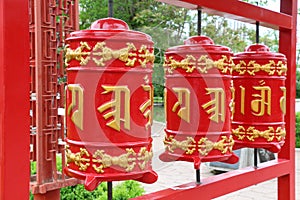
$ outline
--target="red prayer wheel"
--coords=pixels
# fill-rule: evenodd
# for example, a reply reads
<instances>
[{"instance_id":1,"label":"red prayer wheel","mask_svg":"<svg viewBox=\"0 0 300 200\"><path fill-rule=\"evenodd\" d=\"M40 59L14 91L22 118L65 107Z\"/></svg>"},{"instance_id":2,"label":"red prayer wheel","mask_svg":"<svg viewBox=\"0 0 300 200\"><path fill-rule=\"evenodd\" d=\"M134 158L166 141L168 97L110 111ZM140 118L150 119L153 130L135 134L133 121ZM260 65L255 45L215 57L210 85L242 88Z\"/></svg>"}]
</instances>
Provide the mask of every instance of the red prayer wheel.
<instances>
[{"instance_id":1,"label":"red prayer wheel","mask_svg":"<svg viewBox=\"0 0 300 200\"><path fill-rule=\"evenodd\" d=\"M152 122L153 102L152 69L154 60L153 43L150 36L143 33L129 30L127 25L124 21L112 18L105 18L92 23L90 30L84 30L71 33L67 39L65 62L67 69L66 103L67 143L66 153L67 159L67 165L64 170L67 175L85 180L85 189L94 190L101 181L114 181L131 179L151 184L157 180L157 175L152 169L151 162L153 154L152 149L151 126Z\"/></svg>"},{"instance_id":2,"label":"red prayer wheel","mask_svg":"<svg viewBox=\"0 0 300 200\"><path fill-rule=\"evenodd\" d=\"M165 146L165 152L159 156L161 160L166 161L180 160L194 162L195 169L199 169L201 162L206 162L219 161L223 162L234 163L238 161L237 157L232 151L234 141L231 135L231 109L230 105L231 99L231 74L233 63L231 58L232 54L231 50L227 47L215 45L210 38L203 36L195 36L185 40L184 45L168 48L165 54L165 61L164 65L166 74L165 95L166 124L164 144Z\"/></svg>"},{"instance_id":3,"label":"red prayer wheel","mask_svg":"<svg viewBox=\"0 0 300 200\"><path fill-rule=\"evenodd\" d=\"M279 152L284 142L286 133L284 117L286 110L286 92L285 83L287 67L286 62L286 58L283 54L270 52L269 48L267 46L260 44L255 44L246 47L245 52L236 54L233 58L235 65L233 72L234 96L233 100L234 108L232 126L232 131L235 142L234 148L236 149L244 147L257 148L263 148L275 153Z\"/></svg>"}]
</instances>

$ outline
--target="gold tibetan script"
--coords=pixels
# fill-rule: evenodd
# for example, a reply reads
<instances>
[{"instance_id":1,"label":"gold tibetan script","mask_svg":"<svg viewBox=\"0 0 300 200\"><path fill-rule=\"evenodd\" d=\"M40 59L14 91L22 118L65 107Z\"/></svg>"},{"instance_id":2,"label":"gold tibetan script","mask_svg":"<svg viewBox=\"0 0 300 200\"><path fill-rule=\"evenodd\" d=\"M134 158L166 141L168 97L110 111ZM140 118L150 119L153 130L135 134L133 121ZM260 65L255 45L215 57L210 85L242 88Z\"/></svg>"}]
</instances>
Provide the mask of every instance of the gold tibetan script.
<instances>
[{"instance_id":1,"label":"gold tibetan script","mask_svg":"<svg viewBox=\"0 0 300 200\"><path fill-rule=\"evenodd\" d=\"M271 88L268 86L255 86L252 88L260 92L260 94L252 94L253 97L258 98L256 99L251 101L251 104L252 114L256 116L262 116L266 113L264 112L267 111L267 115L271 115ZM264 82L261 82L261 84L264 84Z\"/></svg>"},{"instance_id":2,"label":"gold tibetan script","mask_svg":"<svg viewBox=\"0 0 300 200\"><path fill-rule=\"evenodd\" d=\"M120 131L120 122L123 121L125 129L130 130L130 91L127 86L108 86L102 85L102 86L105 91L101 94L106 94L112 92L114 97L114 99L113 100L103 104L102 106L98 107L98 112L102 113L110 108L113 109L102 116L106 119L113 117L113 120L107 123L106 125L118 131ZM121 109L123 108L124 109L122 113L123 113L123 117L122 119L121 113ZM121 105L123 102L124 106Z\"/></svg>"},{"instance_id":3,"label":"gold tibetan script","mask_svg":"<svg viewBox=\"0 0 300 200\"><path fill-rule=\"evenodd\" d=\"M69 84L67 87L68 90L71 91L72 97L72 101L68 108L67 109L67 113L71 118L71 119L76 126L81 130L83 130L83 88L78 84Z\"/></svg>"},{"instance_id":4,"label":"gold tibetan script","mask_svg":"<svg viewBox=\"0 0 300 200\"><path fill-rule=\"evenodd\" d=\"M142 85L142 86L144 90L145 91L149 93L149 99L140 106L139 109L143 114L146 119L148 119L148 121L145 126L145 127L147 131L150 126L151 128L152 122L152 111L151 107L152 109L152 104L153 94L152 89L150 85Z\"/></svg>"},{"instance_id":5,"label":"gold tibetan script","mask_svg":"<svg viewBox=\"0 0 300 200\"><path fill-rule=\"evenodd\" d=\"M280 99L280 107L284 115L285 113L286 115L286 87L280 87L280 88L283 93L283 95Z\"/></svg>"},{"instance_id":6,"label":"gold tibetan script","mask_svg":"<svg viewBox=\"0 0 300 200\"><path fill-rule=\"evenodd\" d=\"M208 114L214 113L208 118L218 123L220 119L223 123L225 120L225 94L223 89L221 88L206 88L207 93L206 93L207 95L214 94L214 99L202 105L202 108L204 108Z\"/></svg>"},{"instance_id":7,"label":"gold tibetan script","mask_svg":"<svg viewBox=\"0 0 300 200\"><path fill-rule=\"evenodd\" d=\"M180 108L178 112L177 113L178 116L184 120L189 123L190 121L190 91L186 88L182 88L172 87L173 91L177 93L178 100L174 105L172 109L172 112L176 112L177 109L180 105Z\"/></svg>"},{"instance_id":8,"label":"gold tibetan script","mask_svg":"<svg viewBox=\"0 0 300 200\"><path fill-rule=\"evenodd\" d=\"M241 92L240 107L241 114L243 114L244 116L245 112L245 87L240 86L241 91L239 92Z\"/></svg>"}]
</instances>

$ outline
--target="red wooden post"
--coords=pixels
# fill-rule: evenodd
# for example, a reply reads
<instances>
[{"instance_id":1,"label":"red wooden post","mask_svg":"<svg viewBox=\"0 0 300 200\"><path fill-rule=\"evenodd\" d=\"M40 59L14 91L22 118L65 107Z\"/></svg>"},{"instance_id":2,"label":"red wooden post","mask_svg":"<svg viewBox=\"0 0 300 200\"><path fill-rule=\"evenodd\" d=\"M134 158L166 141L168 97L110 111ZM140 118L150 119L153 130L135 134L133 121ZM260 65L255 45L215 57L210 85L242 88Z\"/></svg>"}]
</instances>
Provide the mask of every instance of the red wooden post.
<instances>
[{"instance_id":1,"label":"red wooden post","mask_svg":"<svg viewBox=\"0 0 300 200\"><path fill-rule=\"evenodd\" d=\"M0 88L0 155L0 199L29 199L29 126L30 122L29 113L29 80L30 76L29 71L29 35L28 12L28 1L16 0L1 0L0 3Z\"/></svg>"},{"instance_id":2,"label":"red wooden post","mask_svg":"<svg viewBox=\"0 0 300 200\"><path fill-rule=\"evenodd\" d=\"M295 17L292 18L292 25L291 29L280 29L279 42L279 51L285 54L288 60L287 67L288 68L287 75L286 85L287 91L287 96L286 103L287 107L286 120L286 124L287 136L285 144L282 150L279 155L279 159L280 158L286 159L290 161L289 174L278 178L278 199L281 200L288 199L295 200L295 109L296 77L296 37L297 15L297 0L281 0L281 12Z\"/></svg>"}]
</instances>

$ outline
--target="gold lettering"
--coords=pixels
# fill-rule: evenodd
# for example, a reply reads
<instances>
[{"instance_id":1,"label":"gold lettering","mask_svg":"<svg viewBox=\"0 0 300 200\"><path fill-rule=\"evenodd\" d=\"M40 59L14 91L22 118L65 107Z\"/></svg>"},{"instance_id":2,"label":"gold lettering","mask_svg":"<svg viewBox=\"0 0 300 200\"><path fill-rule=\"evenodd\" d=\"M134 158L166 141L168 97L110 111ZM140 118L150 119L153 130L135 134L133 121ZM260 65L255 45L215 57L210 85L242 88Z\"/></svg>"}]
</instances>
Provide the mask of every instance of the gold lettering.
<instances>
[{"instance_id":1,"label":"gold lettering","mask_svg":"<svg viewBox=\"0 0 300 200\"><path fill-rule=\"evenodd\" d=\"M230 88L232 96L230 104L231 111L232 115L231 116L231 120L233 120L235 111L235 89L232 84Z\"/></svg>"},{"instance_id":2,"label":"gold lettering","mask_svg":"<svg viewBox=\"0 0 300 200\"><path fill-rule=\"evenodd\" d=\"M71 91L72 97L72 101L67 109L67 113L71 118L71 119L76 126L81 130L83 130L83 88L78 84L69 84L67 87L68 90ZM77 109L73 111L73 114L72 111L73 109Z\"/></svg>"},{"instance_id":3,"label":"gold lettering","mask_svg":"<svg viewBox=\"0 0 300 200\"><path fill-rule=\"evenodd\" d=\"M219 121L219 117L222 122L226 121L225 120L225 94L223 89L221 88L206 88L207 93L205 94L209 95L213 93L214 95L214 99L202 105L202 108L204 108L208 114L214 113L210 116L210 119L218 123ZM210 107L211 107L210 109L206 110L206 109Z\"/></svg>"},{"instance_id":4,"label":"gold lettering","mask_svg":"<svg viewBox=\"0 0 300 200\"><path fill-rule=\"evenodd\" d=\"M153 102L153 91L150 85L142 85L142 86L144 90L145 91L149 93L149 97L147 101L142 104L139 108L140 110L143 114L146 119L148 119L148 121L145 126L145 127L147 131L150 126L151 128L153 116L152 108Z\"/></svg>"},{"instance_id":5,"label":"gold lettering","mask_svg":"<svg viewBox=\"0 0 300 200\"><path fill-rule=\"evenodd\" d=\"M281 91L282 89L283 95L280 99L280 107L284 115L285 113L286 115L286 87L280 87Z\"/></svg>"},{"instance_id":6,"label":"gold lettering","mask_svg":"<svg viewBox=\"0 0 300 200\"><path fill-rule=\"evenodd\" d=\"M258 91L260 91L260 94L252 94L253 97L258 98L256 99L251 101L251 104L252 114L256 116L262 116L265 114L265 110L267 110L267 114L270 115L271 115L271 88L268 86L254 86L253 88ZM266 84L263 82L261 82L261 85Z\"/></svg>"},{"instance_id":7,"label":"gold lettering","mask_svg":"<svg viewBox=\"0 0 300 200\"><path fill-rule=\"evenodd\" d=\"M240 105L241 112L244 116L245 112L245 88L241 86L240 85L241 93L241 107Z\"/></svg>"},{"instance_id":8,"label":"gold lettering","mask_svg":"<svg viewBox=\"0 0 300 200\"><path fill-rule=\"evenodd\" d=\"M107 123L106 125L118 131L120 131L120 122L123 121L124 123L124 128L128 130L130 130L130 101L129 103L130 97L130 91L127 86L108 86L102 85L102 87L105 91L101 94L106 94L112 92L114 93L114 99L104 104L97 108L99 112L102 113L106 110L112 108L113 110L103 115L104 118L107 119L113 116L113 120ZM123 117L122 119L121 112L121 108L122 110L121 104L122 102L124 103L124 108ZM121 100L123 96L124 100L124 101Z\"/></svg>"},{"instance_id":9,"label":"gold lettering","mask_svg":"<svg viewBox=\"0 0 300 200\"><path fill-rule=\"evenodd\" d=\"M190 121L190 91L186 88L182 88L172 87L173 91L177 93L178 100L174 105L172 109L172 112L176 112L177 109L180 105L180 108L178 112L177 113L178 116L184 120L189 123Z\"/></svg>"}]
</instances>

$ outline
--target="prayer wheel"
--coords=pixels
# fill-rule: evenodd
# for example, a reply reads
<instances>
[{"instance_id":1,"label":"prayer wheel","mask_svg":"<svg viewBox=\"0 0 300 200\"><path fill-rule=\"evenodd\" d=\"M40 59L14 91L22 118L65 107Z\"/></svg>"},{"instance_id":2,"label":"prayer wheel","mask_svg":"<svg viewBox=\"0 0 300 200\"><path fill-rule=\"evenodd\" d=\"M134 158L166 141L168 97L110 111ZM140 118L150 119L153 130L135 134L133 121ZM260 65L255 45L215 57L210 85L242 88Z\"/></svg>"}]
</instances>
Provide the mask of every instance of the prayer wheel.
<instances>
[{"instance_id":1,"label":"prayer wheel","mask_svg":"<svg viewBox=\"0 0 300 200\"><path fill-rule=\"evenodd\" d=\"M66 41L67 45L65 49L65 63L67 70L66 103L67 145L66 149L67 165L64 170L67 175L85 180L85 189L94 190L101 181L135 180L146 183L154 183L157 179L157 175L152 169L151 162L153 154L152 149L151 126L152 122L153 102L152 70L154 61L153 44L151 37L143 33L129 30L128 25L122 20L111 18L105 18L94 22L89 30L72 32Z\"/></svg>"},{"instance_id":2,"label":"prayer wheel","mask_svg":"<svg viewBox=\"0 0 300 200\"><path fill-rule=\"evenodd\" d=\"M260 44L255 44L247 47L244 52L234 55L233 60L235 64L233 71L233 83L234 87L233 96L234 108L232 124L232 131L235 142L234 149L245 147L256 148L263 148L275 153L279 152L284 142L285 136L286 134L284 118L286 110L286 90L285 83L287 67L286 62L287 62L286 58L283 54L270 52L269 48L267 46Z\"/></svg>"},{"instance_id":3,"label":"prayer wheel","mask_svg":"<svg viewBox=\"0 0 300 200\"><path fill-rule=\"evenodd\" d=\"M165 148L165 152L159 156L161 160L166 161L182 160L183 161L194 162L194 168L199 169L201 162L206 162L219 161L223 162L234 163L238 161L237 157L232 151L234 141L231 135L231 83L232 77L231 73L233 64L231 50L227 47L216 45L210 38L203 36L195 36L187 39L183 45L169 48L165 54L165 61L164 65L166 73L165 94L166 125L164 142Z\"/></svg>"}]
</instances>

